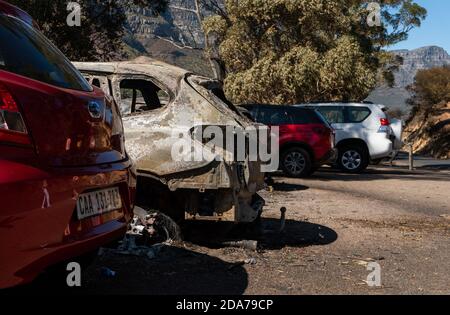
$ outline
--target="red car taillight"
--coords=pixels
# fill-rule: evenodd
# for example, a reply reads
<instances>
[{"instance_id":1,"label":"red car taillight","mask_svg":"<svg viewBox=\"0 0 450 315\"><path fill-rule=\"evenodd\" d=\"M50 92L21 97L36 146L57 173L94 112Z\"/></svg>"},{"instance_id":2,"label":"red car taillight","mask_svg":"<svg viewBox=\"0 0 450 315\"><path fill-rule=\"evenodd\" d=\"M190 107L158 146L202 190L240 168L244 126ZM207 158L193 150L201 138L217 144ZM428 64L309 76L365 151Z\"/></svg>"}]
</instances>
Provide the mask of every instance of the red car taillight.
<instances>
[{"instance_id":1,"label":"red car taillight","mask_svg":"<svg viewBox=\"0 0 450 315\"><path fill-rule=\"evenodd\" d=\"M24 121L20 112L17 104L13 97L7 89L0 83L0 142L6 142L19 144L30 145L31 143Z\"/></svg>"},{"instance_id":2,"label":"red car taillight","mask_svg":"<svg viewBox=\"0 0 450 315\"><path fill-rule=\"evenodd\" d=\"M390 124L390 123L389 119L385 118L381 118L380 120L381 126L389 126Z\"/></svg>"},{"instance_id":3,"label":"red car taillight","mask_svg":"<svg viewBox=\"0 0 450 315\"><path fill-rule=\"evenodd\" d=\"M387 133L385 134L390 135L392 132L392 128L390 126L390 122L388 118L380 118L380 123L381 125L378 132L381 133Z\"/></svg>"}]
</instances>

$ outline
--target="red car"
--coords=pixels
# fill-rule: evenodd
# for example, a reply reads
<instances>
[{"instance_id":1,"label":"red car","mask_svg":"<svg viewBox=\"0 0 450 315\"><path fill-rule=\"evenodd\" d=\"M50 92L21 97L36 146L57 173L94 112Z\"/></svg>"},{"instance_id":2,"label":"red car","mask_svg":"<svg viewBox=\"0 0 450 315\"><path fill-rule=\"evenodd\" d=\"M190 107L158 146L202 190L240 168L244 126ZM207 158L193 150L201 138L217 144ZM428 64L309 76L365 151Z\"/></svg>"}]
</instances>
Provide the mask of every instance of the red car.
<instances>
[{"instance_id":1,"label":"red car","mask_svg":"<svg viewBox=\"0 0 450 315\"><path fill-rule=\"evenodd\" d=\"M318 111L311 109L298 108L291 106L251 104L253 105L241 105L254 121L270 126L279 126L279 137L280 167L288 177L303 177L311 175L319 166L326 164L331 164L336 160L337 152L334 148L334 131Z\"/></svg>"},{"instance_id":2,"label":"red car","mask_svg":"<svg viewBox=\"0 0 450 315\"><path fill-rule=\"evenodd\" d=\"M29 282L49 266L87 254L106 244L123 237L132 216L135 188L135 174L132 164L125 151L121 118L116 104L99 89L91 87L64 55L47 40L33 25L31 17L23 11L0 0L0 289Z\"/></svg>"}]
</instances>

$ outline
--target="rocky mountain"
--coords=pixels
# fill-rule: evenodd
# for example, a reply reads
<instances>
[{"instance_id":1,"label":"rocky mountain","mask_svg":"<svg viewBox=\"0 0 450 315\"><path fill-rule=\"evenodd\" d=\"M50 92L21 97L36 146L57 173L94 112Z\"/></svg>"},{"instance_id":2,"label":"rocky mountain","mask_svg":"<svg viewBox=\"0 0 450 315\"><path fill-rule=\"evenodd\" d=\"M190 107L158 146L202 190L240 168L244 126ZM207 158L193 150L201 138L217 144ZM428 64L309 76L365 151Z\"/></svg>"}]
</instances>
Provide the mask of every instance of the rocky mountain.
<instances>
[{"instance_id":1,"label":"rocky mountain","mask_svg":"<svg viewBox=\"0 0 450 315\"><path fill-rule=\"evenodd\" d=\"M207 75L211 74L210 64L205 58L203 54L203 50L205 43L199 15L204 16L208 16L212 14L218 9L223 8L223 0L168 0L168 10L158 17L154 17L149 10L143 8L131 7L127 9L127 15L128 19L127 28L128 34L125 40L132 56L143 55L148 55L185 68Z\"/></svg>"},{"instance_id":2,"label":"rocky mountain","mask_svg":"<svg viewBox=\"0 0 450 315\"><path fill-rule=\"evenodd\" d=\"M429 46L411 50L401 50L393 51L395 54L403 58L403 64L400 69L395 75L396 81L396 87L405 87L413 83L416 74L418 70L442 66L446 64L450 64L450 55L443 48L435 46Z\"/></svg>"},{"instance_id":3,"label":"rocky mountain","mask_svg":"<svg viewBox=\"0 0 450 315\"><path fill-rule=\"evenodd\" d=\"M403 58L403 63L398 72L395 73L395 88L382 87L375 89L367 99L369 101L384 104L392 108L398 108L408 112L406 101L410 96L409 92L405 88L414 82L415 76L418 70L442 66L450 63L450 56L443 48L435 46L429 46L411 50L397 50L393 52Z\"/></svg>"},{"instance_id":4,"label":"rocky mountain","mask_svg":"<svg viewBox=\"0 0 450 315\"><path fill-rule=\"evenodd\" d=\"M168 4L168 9L158 17L154 17L148 9L135 7L131 7L126 10L128 21L127 27L130 32L137 40L142 41L152 38L162 38L174 41L178 45L202 48L204 44L204 38L203 34L196 10L196 0L170 0Z\"/></svg>"}]
</instances>

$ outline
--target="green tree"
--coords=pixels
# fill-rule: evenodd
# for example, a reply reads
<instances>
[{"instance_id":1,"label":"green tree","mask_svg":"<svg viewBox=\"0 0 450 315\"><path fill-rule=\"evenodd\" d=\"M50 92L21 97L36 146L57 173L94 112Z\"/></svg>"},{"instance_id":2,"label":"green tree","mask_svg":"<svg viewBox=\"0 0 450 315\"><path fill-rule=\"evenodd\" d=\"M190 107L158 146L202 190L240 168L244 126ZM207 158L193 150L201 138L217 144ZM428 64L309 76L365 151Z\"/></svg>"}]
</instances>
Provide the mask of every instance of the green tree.
<instances>
[{"instance_id":1,"label":"green tree","mask_svg":"<svg viewBox=\"0 0 450 315\"><path fill-rule=\"evenodd\" d=\"M413 28L419 26L426 15L426 10L410 0L380 0L380 15L382 23L377 25L375 12L369 1L357 0L225 0L226 14L215 15L205 19L203 25L209 43L216 43L218 47L210 45L208 53L222 64L226 75L224 79L226 93L234 102L281 103L295 103L319 100L360 100L365 98L378 82L382 79L389 83L393 82L392 70L401 62L384 51L384 47L394 44L407 38L408 32ZM375 25L367 21L374 16Z\"/></svg>"},{"instance_id":2,"label":"green tree","mask_svg":"<svg viewBox=\"0 0 450 315\"><path fill-rule=\"evenodd\" d=\"M125 32L125 26L126 20L125 9L132 5L142 6L152 10L155 15L165 10L167 4L167 0L80 0L76 1L81 7L81 27L72 27L67 25L67 16L71 12L67 10L68 0L7 0L12 4L16 5L31 14L45 35L57 45L71 60L84 61L105 61L124 58L125 54L123 44L123 39Z\"/></svg>"}]
</instances>

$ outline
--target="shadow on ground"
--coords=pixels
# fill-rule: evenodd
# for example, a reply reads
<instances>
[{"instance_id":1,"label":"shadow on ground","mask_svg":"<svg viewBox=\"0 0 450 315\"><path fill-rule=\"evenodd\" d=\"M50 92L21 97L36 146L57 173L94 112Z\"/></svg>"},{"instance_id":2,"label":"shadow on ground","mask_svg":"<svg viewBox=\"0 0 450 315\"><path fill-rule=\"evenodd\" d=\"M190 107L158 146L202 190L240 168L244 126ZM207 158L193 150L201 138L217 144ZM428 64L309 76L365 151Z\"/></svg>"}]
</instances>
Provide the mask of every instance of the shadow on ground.
<instances>
[{"instance_id":1,"label":"shadow on ground","mask_svg":"<svg viewBox=\"0 0 450 315\"><path fill-rule=\"evenodd\" d=\"M337 240L338 236L336 232L328 227L308 222L290 220L286 220L284 231L280 233L280 219L262 218L260 222L246 225L237 225L221 222L217 223L209 222L194 222L185 229L185 240L194 244L211 248L219 248L224 247L223 243L244 240L258 240L258 249L263 250L277 250L286 247L298 247L319 246L331 244Z\"/></svg>"},{"instance_id":2,"label":"shadow on ground","mask_svg":"<svg viewBox=\"0 0 450 315\"><path fill-rule=\"evenodd\" d=\"M321 168L306 180L329 181L334 181L338 180L343 182L350 181L354 182L361 181L373 181L391 179L397 179L417 181L423 180L430 181L449 181L449 177L448 173L442 173L438 172L439 168L445 170L442 165L437 165L424 169L412 171L394 167L384 168L372 167L360 174L353 174L344 172L336 169L325 167ZM270 175L275 179L287 178L281 173L275 173Z\"/></svg>"},{"instance_id":3,"label":"shadow on ground","mask_svg":"<svg viewBox=\"0 0 450 315\"><path fill-rule=\"evenodd\" d=\"M225 241L258 240L258 250L277 250L287 247L297 247L320 246L331 244L337 240L338 236L335 231L327 227L313 223L291 220L286 220L284 231L280 233L280 219L263 218L257 223L246 225L238 225L221 222L192 222L184 227L185 239L186 243L175 246L164 246L155 259L118 254L106 251L103 255L96 258L93 264L82 269L82 288L69 288L66 284L68 272L60 268L58 272L53 271L45 273L31 284L2 292L7 295L58 295L113 294L124 295L131 294L154 295L240 295L244 293L248 285L248 274L242 265L224 261L218 258L194 251L188 248L194 248L198 245L210 248L222 248ZM115 276L108 276L104 271L105 267L115 272Z\"/></svg>"},{"instance_id":4,"label":"shadow on ground","mask_svg":"<svg viewBox=\"0 0 450 315\"><path fill-rule=\"evenodd\" d=\"M272 186L275 191L285 192L300 191L308 190L309 188L308 186L304 186L304 185L290 183L280 182L274 182L273 181Z\"/></svg>"},{"instance_id":5,"label":"shadow on ground","mask_svg":"<svg viewBox=\"0 0 450 315\"><path fill-rule=\"evenodd\" d=\"M211 256L199 253L180 247L168 246L163 249L156 258L151 260L145 257L126 256L113 253L108 253L97 258L93 265L84 270L82 274L82 284L81 288L70 289L66 284L67 271L64 275L60 273L45 274L29 285L2 292L8 295L56 295L115 294L124 295L131 294L154 295L239 295L243 294L248 285L248 274L242 266L236 265ZM106 276L102 270L106 267L116 272L116 276L110 277Z\"/></svg>"}]
</instances>

